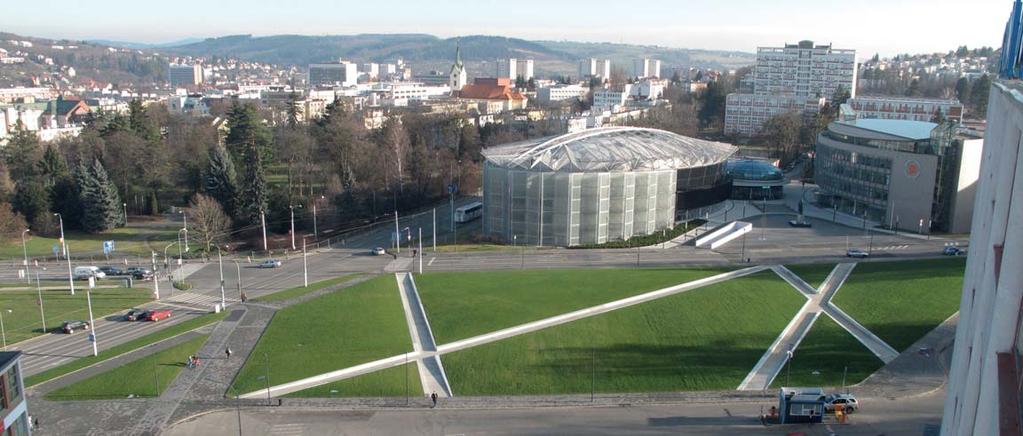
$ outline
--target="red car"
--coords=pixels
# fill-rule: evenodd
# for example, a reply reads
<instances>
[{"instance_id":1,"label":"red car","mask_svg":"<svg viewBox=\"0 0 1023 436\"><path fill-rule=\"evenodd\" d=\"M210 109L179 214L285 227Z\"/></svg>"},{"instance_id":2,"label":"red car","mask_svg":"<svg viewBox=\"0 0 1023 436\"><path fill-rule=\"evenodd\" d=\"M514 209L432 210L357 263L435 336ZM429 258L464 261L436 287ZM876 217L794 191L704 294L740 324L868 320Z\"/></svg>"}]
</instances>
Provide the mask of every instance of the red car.
<instances>
[{"instance_id":1,"label":"red car","mask_svg":"<svg viewBox=\"0 0 1023 436\"><path fill-rule=\"evenodd\" d=\"M171 315L171 310L165 309L159 309L157 310L150 310L146 315L146 320L151 321L158 321L162 319L168 319Z\"/></svg>"}]
</instances>

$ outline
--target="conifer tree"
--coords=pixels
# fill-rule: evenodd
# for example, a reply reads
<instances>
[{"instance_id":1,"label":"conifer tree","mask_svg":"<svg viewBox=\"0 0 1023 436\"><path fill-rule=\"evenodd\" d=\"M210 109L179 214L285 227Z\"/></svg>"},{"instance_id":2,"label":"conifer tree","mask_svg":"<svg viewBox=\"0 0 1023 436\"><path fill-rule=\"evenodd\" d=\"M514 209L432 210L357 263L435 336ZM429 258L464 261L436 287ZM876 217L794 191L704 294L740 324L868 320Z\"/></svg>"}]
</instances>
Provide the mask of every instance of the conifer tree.
<instances>
[{"instance_id":1,"label":"conifer tree","mask_svg":"<svg viewBox=\"0 0 1023 436\"><path fill-rule=\"evenodd\" d=\"M82 208L82 217L81 222L83 230L92 233L102 232L110 229L121 223L121 202L115 186L109 179L105 169L100 161L96 158L91 167L86 167L81 163L79 170L80 199Z\"/></svg>"},{"instance_id":2,"label":"conifer tree","mask_svg":"<svg viewBox=\"0 0 1023 436\"><path fill-rule=\"evenodd\" d=\"M235 216L238 192L237 177L233 161L224 146L217 145L210 148L207 168L204 175L204 191L220 203L222 209L230 216Z\"/></svg>"}]
</instances>

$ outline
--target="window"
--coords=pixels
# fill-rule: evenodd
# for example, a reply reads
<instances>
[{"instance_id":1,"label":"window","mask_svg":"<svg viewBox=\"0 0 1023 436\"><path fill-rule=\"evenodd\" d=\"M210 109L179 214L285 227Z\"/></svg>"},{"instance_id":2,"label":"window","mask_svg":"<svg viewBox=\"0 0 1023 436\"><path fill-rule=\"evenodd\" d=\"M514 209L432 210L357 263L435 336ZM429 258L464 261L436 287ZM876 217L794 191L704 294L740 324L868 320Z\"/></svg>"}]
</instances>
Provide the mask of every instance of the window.
<instances>
[{"instance_id":1,"label":"window","mask_svg":"<svg viewBox=\"0 0 1023 436\"><path fill-rule=\"evenodd\" d=\"M21 393L22 395L18 374L18 364L15 364L8 370L5 377L6 379L6 398L8 399L7 403L10 405L15 405L21 401Z\"/></svg>"}]
</instances>

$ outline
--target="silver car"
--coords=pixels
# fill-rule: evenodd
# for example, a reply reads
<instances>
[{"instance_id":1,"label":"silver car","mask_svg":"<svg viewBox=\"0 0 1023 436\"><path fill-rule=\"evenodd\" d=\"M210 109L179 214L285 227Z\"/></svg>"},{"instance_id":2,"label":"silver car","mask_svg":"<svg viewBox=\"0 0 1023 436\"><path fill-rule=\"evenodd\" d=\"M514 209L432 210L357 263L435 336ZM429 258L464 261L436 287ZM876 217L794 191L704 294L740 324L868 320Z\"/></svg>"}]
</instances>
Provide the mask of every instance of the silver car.
<instances>
[{"instance_id":1,"label":"silver car","mask_svg":"<svg viewBox=\"0 0 1023 436\"><path fill-rule=\"evenodd\" d=\"M282 262L280 260L274 259L268 259L259 264L259 268L277 268L282 266Z\"/></svg>"},{"instance_id":2,"label":"silver car","mask_svg":"<svg viewBox=\"0 0 1023 436\"><path fill-rule=\"evenodd\" d=\"M868 252L861 249L851 248L847 250L847 257L856 258L867 258L870 256Z\"/></svg>"}]
</instances>

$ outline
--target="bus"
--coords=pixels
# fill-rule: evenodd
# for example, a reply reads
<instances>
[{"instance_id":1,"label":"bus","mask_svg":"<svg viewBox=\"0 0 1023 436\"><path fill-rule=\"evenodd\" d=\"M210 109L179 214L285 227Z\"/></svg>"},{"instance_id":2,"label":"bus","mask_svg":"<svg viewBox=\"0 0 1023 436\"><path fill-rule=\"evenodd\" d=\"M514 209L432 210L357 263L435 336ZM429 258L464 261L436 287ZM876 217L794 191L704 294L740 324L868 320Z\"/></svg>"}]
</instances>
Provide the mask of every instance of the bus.
<instances>
[{"instance_id":1,"label":"bus","mask_svg":"<svg viewBox=\"0 0 1023 436\"><path fill-rule=\"evenodd\" d=\"M483 213L483 204L480 202L474 202L455 209L455 221L458 223L465 223L481 217Z\"/></svg>"}]
</instances>

